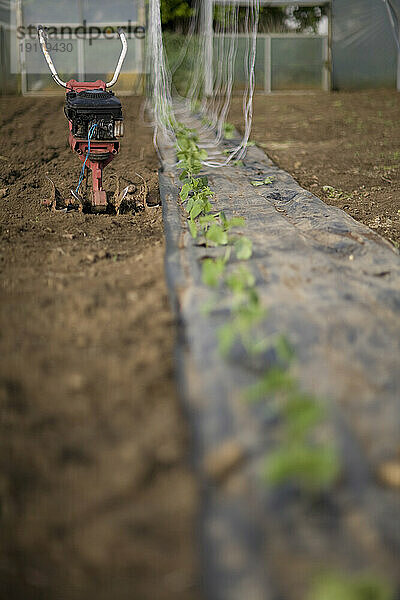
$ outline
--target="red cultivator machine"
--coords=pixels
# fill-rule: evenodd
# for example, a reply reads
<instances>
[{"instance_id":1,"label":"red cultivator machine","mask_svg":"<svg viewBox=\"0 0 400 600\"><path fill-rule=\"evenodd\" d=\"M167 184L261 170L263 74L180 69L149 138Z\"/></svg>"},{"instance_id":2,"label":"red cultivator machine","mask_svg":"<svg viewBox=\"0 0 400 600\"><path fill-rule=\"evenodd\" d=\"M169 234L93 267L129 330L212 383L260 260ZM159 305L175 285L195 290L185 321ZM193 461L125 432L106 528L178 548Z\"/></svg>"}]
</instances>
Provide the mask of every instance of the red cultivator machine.
<instances>
[{"instance_id":1,"label":"red cultivator machine","mask_svg":"<svg viewBox=\"0 0 400 600\"><path fill-rule=\"evenodd\" d=\"M117 81L127 50L127 43L125 35L122 29L117 30L123 46L113 78L107 83L100 80L93 82L79 82L73 79L67 82L63 82L58 75L46 45L46 33L43 27L39 25L38 30L39 40L46 60L53 77L56 83L67 90L64 109L65 114L69 122L69 142L72 149L79 157L83 164L77 187L71 190L72 198L64 201L68 205L76 205L81 208L85 204L90 204L92 212L104 212L107 207L107 192L103 189L102 180L103 170L113 159L119 151L120 145L120 139L123 135L123 120L121 103L112 91L108 91ZM89 202L82 191L82 184L86 174L86 187L88 187L87 175L90 168L92 175L92 187ZM127 188L121 192L121 196L127 193Z\"/></svg>"}]
</instances>

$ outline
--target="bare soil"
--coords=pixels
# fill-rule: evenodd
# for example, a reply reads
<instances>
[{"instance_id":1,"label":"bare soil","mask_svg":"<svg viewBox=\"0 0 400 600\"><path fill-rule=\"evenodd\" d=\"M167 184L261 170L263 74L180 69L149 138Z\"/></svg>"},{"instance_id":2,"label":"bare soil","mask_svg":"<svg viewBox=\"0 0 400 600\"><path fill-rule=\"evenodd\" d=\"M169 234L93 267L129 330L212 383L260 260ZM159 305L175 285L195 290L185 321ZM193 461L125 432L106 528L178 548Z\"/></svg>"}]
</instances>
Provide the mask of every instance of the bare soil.
<instances>
[{"instance_id":1,"label":"bare soil","mask_svg":"<svg viewBox=\"0 0 400 600\"><path fill-rule=\"evenodd\" d=\"M173 379L173 321L168 302L163 265L164 248L161 209L156 206L123 216L52 212L40 205L51 191L46 175L53 179L66 196L78 179L81 163L67 145L67 125L60 98L0 98L1 132L0 167L0 354L0 600L82 600L197 599L196 565L193 526L196 508L196 488L186 462L188 442ZM106 185L112 185L110 174L121 174L139 185L143 176L149 188L149 203L158 204L157 161L152 147L151 132L139 119L140 98L124 99L127 134L120 154L107 169Z\"/></svg>"},{"instance_id":2,"label":"bare soil","mask_svg":"<svg viewBox=\"0 0 400 600\"><path fill-rule=\"evenodd\" d=\"M357 220L362 222L399 247L400 240L400 93L393 91L373 90L353 93L275 94L255 97L252 137L278 165L292 174L299 183L329 204L340 207ZM234 98L230 119L240 130L242 125L241 98Z\"/></svg>"}]
</instances>

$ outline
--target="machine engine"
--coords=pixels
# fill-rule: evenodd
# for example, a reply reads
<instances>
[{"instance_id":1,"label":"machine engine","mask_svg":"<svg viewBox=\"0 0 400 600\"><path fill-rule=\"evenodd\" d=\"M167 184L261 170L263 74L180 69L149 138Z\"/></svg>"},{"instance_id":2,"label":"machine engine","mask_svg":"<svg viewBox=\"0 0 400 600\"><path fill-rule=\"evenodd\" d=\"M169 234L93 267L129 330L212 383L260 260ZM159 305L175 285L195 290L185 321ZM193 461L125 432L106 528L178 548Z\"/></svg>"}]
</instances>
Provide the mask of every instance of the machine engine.
<instances>
[{"instance_id":1,"label":"machine engine","mask_svg":"<svg viewBox=\"0 0 400 600\"><path fill-rule=\"evenodd\" d=\"M123 136L123 120L121 103L112 91L105 91L101 89L91 89L93 90L73 91L67 92L64 110L66 117L71 123L71 133L75 138L87 140L89 132L92 126L96 124L91 136L93 140L113 140Z\"/></svg>"}]
</instances>

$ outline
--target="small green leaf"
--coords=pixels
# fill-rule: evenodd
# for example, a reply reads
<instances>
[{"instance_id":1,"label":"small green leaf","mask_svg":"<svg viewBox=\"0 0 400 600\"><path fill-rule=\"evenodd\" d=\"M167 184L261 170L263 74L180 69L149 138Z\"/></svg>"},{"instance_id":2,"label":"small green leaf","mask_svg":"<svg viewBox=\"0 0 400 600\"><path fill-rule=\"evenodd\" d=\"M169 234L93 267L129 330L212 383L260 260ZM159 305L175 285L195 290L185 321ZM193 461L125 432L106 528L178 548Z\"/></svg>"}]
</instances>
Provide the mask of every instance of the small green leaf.
<instances>
[{"instance_id":1,"label":"small green leaf","mask_svg":"<svg viewBox=\"0 0 400 600\"><path fill-rule=\"evenodd\" d=\"M191 219L188 220L189 229L191 234L194 239L197 237L198 230L197 229L196 223Z\"/></svg>"},{"instance_id":2,"label":"small green leaf","mask_svg":"<svg viewBox=\"0 0 400 600\"><path fill-rule=\"evenodd\" d=\"M201 176L203 177L198 177L193 180L193 185L194 189L201 189L207 187L208 183L208 179L207 176Z\"/></svg>"},{"instance_id":3,"label":"small green leaf","mask_svg":"<svg viewBox=\"0 0 400 600\"><path fill-rule=\"evenodd\" d=\"M199 159L201 160L205 160L208 156L208 154L206 150L205 149L201 149L199 153Z\"/></svg>"},{"instance_id":4,"label":"small green leaf","mask_svg":"<svg viewBox=\"0 0 400 600\"><path fill-rule=\"evenodd\" d=\"M228 222L227 218L224 211L220 211L219 216L223 225L225 229Z\"/></svg>"},{"instance_id":5,"label":"small green leaf","mask_svg":"<svg viewBox=\"0 0 400 600\"><path fill-rule=\"evenodd\" d=\"M236 333L234 328L230 322L229 322L219 328L217 333L218 339L218 345L219 351L222 355L226 357L230 352L234 344L236 337Z\"/></svg>"},{"instance_id":6,"label":"small green leaf","mask_svg":"<svg viewBox=\"0 0 400 600\"><path fill-rule=\"evenodd\" d=\"M273 183L274 179L274 177L270 176L262 180L257 180L251 181L251 184L256 187Z\"/></svg>"},{"instance_id":7,"label":"small green leaf","mask_svg":"<svg viewBox=\"0 0 400 600\"><path fill-rule=\"evenodd\" d=\"M207 213L211 211L212 209L212 204L207 200L204 204L204 209L203 209L205 213Z\"/></svg>"},{"instance_id":8,"label":"small green leaf","mask_svg":"<svg viewBox=\"0 0 400 600\"><path fill-rule=\"evenodd\" d=\"M228 246L225 250L225 251L223 259L224 263L226 264L229 260L230 259L232 250L231 247Z\"/></svg>"},{"instance_id":9,"label":"small green leaf","mask_svg":"<svg viewBox=\"0 0 400 600\"><path fill-rule=\"evenodd\" d=\"M242 236L236 239L234 246L235 246L236 255L239 260L249 260L252 255L252 243L250 239L244 236Z\"/></svg>"},{"instance_id":10,"label":"small green leaf","mask_svg":"<svg viewBox=\"0 0 400 600\"><path fill-rule=\"evenodd\" d=\"M204 207L204 203L202 199L198 198L199 199L196 199L190 211L190 217L192 220L199 216L202 211L203 211Z\"/></svg>"},{"instance_id":11,"label":"small green leaf","mask_svg":"<svg viewBox=\"0 0 400 600\"><path fill-rule=\"evenodd\" d=\"M255 285L255 278L253 274L246 268L242 265L240 265L240 268L229 274L226 279L226 284L234 293L243 292L245 289L250 288Z\"/></svg>"},{"instance_id":12,"label":"small green leaf","mask_svg":"<svg viewBox=\"0 0 400 600\"><path fill-rule=\"evenodd\" d=\"M350 575L339 573L326 573L321 575L315 580L306 600L394 600L395 595L393 587L386 579L376 576L370 573Z\"/></svg>"},{"instance_id":13,"label":"small green leaf","mask_svg":"<svg viewBox=\"0 0 400 600\"><path fill-rule=\"evenodd\" d=\"M276 351L279 359L286 362L290 362L294 357L295 353L291 345L286 336L280 335L277 339L275 346Z\"/></svg>"},{"instance_id":14,"label":"small green leaf","mask_svg":"<svg viewBox=\"0 0 400 600\"><path fill-rule=\"evenodd\" d=\"M190 213L197 198L196 196L192 196L188 198L186 206L186 210L189 214Z\"/></svg>"},{"instance_id":15,"label":"small green leaf","mask_svg":"<svg viewBox=\"0 0 400 600\"><path fill-rule=\"evenodd\" d=\"M228 230L232 228L239 227L241 227L245 225L245 218L243 217L232 217L232 218L224 223L225 229Z\"/></svg>"},{"instance_id":16,"label":"small green leaf","mask_svg":"<svg viewBox=\"0 0 400 600\"><path fill-rule=\"evenodd\" d=\"M337 478L340 470L337 453L333 447L329 445L309 446L297 443L283 446L268 455L265 462L265 476L268 482L272 485L278 485L285 482L292 482L310 490L322 490L332 485Z\"/></svg>"},{"instance_id":17,"label":"small green leaf","mask_svg":"<svg viewBox=\"0 0 400 600\"><path fill-rule=\"evenodd\" d=\"M183 185L179 195L180 195L181 201L183 202L187 199L188 195L191 190L191 184L187 182Z\"/></svg>"},{"instance_id":18,"label":"small green leaf","mask_svg":"<svg viewBox=\"0 0 400 600\"><path fill-rule=\"evenodd\" d=\"M208 230L205 237L206 237L207 241L212 243L216 245L226 245L228 242L228 238L227 234L221 226L216 224L212 224Z\"/></svg>"},{"instance_id":19,"label":"small green leaf","mask_svg":"<svg viewBox=\"0 0 400 600\"><path fill-rule=\"evenodd\" d=\"M296 384L293 378L287 370L275 366L270 368L259 380L248 389L247 394L248 399L252 401L258 401L267 398L267 397L276 393L287 393L296 389Z\"/></svg>"},{"instance_id":20,"label":"small green leaf","mask_svg":"<svg viewBox=\"0 0 400 600\"><path fill-rule=\"evenodd\" d=\"M303 436L322 420L324 413L324 406L313 397L302 393L295 393L288 399L283 408L283 415L285 416L286 424L289 433L292 438L298 438Z\"/></svg>"},{"instance_id":21,"label":"small green leaf","mask_svg":"<svg viewBox=\"0 0 400 600\"><path fill-rule=\"evenodd\" d=\"M208 258L203 261L202 266L202 279L204 284L211 287L216 287L218 284L223 273L225 268L225 262L221 259L214 259Z\"/></svg>"},{"instance_id":22,"label":"small green leaf","mask_svg":"<svg viewBox=\"0 0 400 600\"><path fill-rule=\"evenodd\" d=\"M218 215L208 214L199 217L199 223L202 225L204 225L216 222L217 218L218 220Z\"/></svg>"}]
</instances>

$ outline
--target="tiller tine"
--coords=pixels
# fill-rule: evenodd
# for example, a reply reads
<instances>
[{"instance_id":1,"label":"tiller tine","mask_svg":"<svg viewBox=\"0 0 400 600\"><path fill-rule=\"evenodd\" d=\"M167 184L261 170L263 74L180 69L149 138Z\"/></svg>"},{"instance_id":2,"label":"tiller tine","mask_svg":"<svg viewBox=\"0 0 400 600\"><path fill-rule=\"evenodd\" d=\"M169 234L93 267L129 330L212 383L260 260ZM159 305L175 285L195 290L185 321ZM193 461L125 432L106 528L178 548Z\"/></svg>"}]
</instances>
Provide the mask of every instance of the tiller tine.
<instances>
[{"instance_id":1,"label":"tiller tine","mask_svg":"<svg viewBox=\"0 0 400 600\"><path fill-rule=\"evenodd\" d=\"M75 204L75 201L78 205L78 209L81 213L83 209L83 200L82 198L75 190L71 189L70 191L73 198L74 199L71 203L71 204Z\"/></svg>"},{"instance_id":2,"label":"tiller tine","mask_svg":"<svg viewBox=\"0 0 400 600\"><path fill-rule=\"evenodd\" d=\"M61 210L65 210L70 203L70 199L63 199L62 195L56 186L53 180L46 175L46 179L51 183L51 190L49 199L42 200L42 205L49 207L52 211Z\"/></svg>"},{"instance_id":3,"label":"tiller tine","mask_svg":"<svg viewBox=\"0 0 400 600\"><path fill-rule=\"evenodd\" d=\"M125 199L130 195L134 195L136 190L136 186L132 184L129 184L120 191L121 187L120 184L120 180L118 176L116 176L117 181L117 185L114 194L114 206L117 214L120 214L121 207ZM128 202L131 203L129 199ZM135 206L137 204L134 202Z\"/></svg>"},{"instance_id":4,"label":"tiller tine","mask_svg":"<svg viewBox=\"0 0 400 600\"><path fill-rule=\"evenodd\" d=\"M126 186L120 193L120 185L119 178L117 178L117 187L115 192L114 193L114 201L113 203L115 208L116 214L120 214L120 211L121 205L130 190L130 185Z\"/></svg>"},{"instance_id":5,"label":"tiller tine","mask_svg":"<svg viewBox=\"0 0 400 600\"><path fill-rule=\"evenodd\" d=\"M118 200L118 205L120 205L123 201L127 195L131 190L131 187L133 187L129 185L125 187L119 195Z\"/></svg>"},{"instance_id":6,"label":"tiller tine","mask_svg":"<svg viewBox=\"0 0 400 600\"><path fill-rule=\"evenodd\" d=\"M52 212L56 210L56 206L57 200L58 200L62 197L61 196L55 185L54 181L47 176L46 175L46 179L50 182L51 186L51 188L50 197L41 201L42 205L51 208Z\"/></svg>"}]
</instances>

